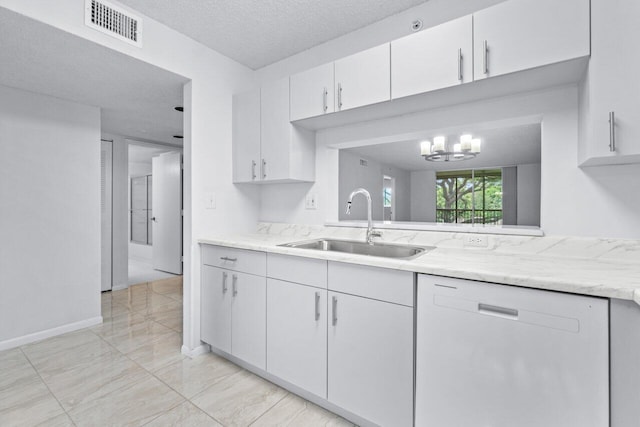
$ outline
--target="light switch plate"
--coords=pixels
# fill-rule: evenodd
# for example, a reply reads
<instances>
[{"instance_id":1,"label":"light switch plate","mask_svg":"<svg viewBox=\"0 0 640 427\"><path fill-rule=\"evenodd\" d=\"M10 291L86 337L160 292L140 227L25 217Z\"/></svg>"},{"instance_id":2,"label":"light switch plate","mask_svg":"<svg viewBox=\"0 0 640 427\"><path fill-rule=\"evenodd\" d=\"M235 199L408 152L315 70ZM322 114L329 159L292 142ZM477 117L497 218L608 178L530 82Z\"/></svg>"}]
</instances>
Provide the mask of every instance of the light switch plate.
<instances>
[{"instance_id":1,"label":"light switch plate","mask_svg":"<svg viewBox=\"0 0 640 427\"><path fill-rule=\"evenodd\" d=\"M305 202L305 208L310 210L317 209L317 198L315 194L316 193L310 193L306 195Z\"/></svg>"},{"instance_id":2,"label":"light switch plate","mask_svg":"<svg viewBox=\"0 0 640 427\"><path fill-rule=\"evenodd\" d=\"M216 195L214 192L210 192L205 194L205 208L208 209L216 209Z\"/></svg>"}]
</instances>

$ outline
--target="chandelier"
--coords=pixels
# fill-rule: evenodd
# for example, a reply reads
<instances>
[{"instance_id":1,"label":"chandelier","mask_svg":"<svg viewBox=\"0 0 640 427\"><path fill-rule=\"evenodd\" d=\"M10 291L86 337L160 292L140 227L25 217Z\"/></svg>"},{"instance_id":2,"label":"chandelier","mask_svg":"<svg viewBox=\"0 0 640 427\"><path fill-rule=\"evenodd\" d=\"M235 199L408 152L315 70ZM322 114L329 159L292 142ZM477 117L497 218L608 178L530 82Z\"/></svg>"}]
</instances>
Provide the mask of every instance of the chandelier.
<instances>
[{"instance_id":1,"label":"chandelier","mask_svg":"<svg viewBox=\"0 0 640 427\"><path fill-rule=\"evenodd\" d=\"M437 136L433 138L433 142L426 140L421 142L421 156L428 161L446 161L444 162L465 160L474 158L481 152L481 140L477 138L474 139L471 134L464 134L460 136L458 143L448 144L445 136Z\"/></svg>"}]
</instances>

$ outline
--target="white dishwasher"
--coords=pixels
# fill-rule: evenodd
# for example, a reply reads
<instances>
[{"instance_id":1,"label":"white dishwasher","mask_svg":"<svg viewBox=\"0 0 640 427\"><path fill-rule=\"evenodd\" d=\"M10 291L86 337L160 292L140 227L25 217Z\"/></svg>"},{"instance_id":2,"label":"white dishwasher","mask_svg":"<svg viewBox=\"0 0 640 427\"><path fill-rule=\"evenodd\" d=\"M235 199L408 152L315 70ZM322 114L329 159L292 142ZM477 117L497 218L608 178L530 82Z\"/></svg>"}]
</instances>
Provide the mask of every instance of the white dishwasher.
<instances>
[{"instance_id":1,"label":"white dishwasher","mask_svg":"<svg viewBox=\"0 0 640 427\"><path fill-rule=\"evenodd\" d=\"M609 425L608 299L606 299L425 275L419 275L417 309L416 380L416 427L604 427Z\"/></svg>"}]
</instances>

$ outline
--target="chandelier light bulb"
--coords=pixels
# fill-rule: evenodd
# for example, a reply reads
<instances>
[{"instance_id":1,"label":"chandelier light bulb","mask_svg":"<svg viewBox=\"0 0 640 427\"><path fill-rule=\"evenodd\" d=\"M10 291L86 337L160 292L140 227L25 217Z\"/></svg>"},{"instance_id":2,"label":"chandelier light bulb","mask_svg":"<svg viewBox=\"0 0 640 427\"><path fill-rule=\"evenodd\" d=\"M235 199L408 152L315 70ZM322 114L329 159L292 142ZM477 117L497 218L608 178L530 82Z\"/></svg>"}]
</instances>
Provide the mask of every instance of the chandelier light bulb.
<instances>
[{"instance_id":1,"label":"chandelier light bulb","mask_svg":"<svg viewBox=\"0 0 640 427\"><path fill-rule=\"evenodd\" d=\"M446 142L446 138L443 136L436 136L434 139L433 148L433 152L442 152L446 151L445 146Z\"/></svg>"},{"instance_id":2,"label":"chandelier light bulb","mask_svg":"<svg viewBox=\"0 0 640 427\"><path fill-rule=\"evenodd\" d=\"M471 152L476 153L480 153L481 151L481 139L476 138L471 140Z\"/></svg>"},{"instance_id":3,"label":"chandelier light bulb","mask_svg":"<svg viewBox=\"0 0 640 427\"><path fill-rule=\"evenodd\" d=\"M460 146L462 151L469 151L471 150L471 146L472 136L471 134L464 134L460 136ZM457 151L459 150L454 150Z\"/></svg>"}]
</instances>

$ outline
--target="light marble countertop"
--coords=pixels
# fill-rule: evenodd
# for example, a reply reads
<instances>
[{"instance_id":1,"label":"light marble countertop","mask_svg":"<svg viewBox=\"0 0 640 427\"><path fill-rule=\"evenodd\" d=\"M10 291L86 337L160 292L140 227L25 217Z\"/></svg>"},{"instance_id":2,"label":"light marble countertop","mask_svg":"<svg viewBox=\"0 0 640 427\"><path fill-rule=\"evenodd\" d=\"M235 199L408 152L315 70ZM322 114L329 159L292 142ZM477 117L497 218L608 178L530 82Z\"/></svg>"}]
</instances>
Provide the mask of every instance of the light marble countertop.
<instances>
[{"instance_id":1,"label":"light marble countertop","mask_svg":"<svg viewBox=\"0 0 640 427\"><path fill-rule=\"evenodd\" d=\"M208 244L373 266L458 278L581 294L630 300L640 304L640 241L635 240L564 237L490 236L487 248L464 248L464 233L414 232L385 230L381 242L436 246L432 251L411 260L402 260L277 246L281 244L323 237L357 240L364 240L364 230L315 226L304 226L268 223L259 225L258 232L253 234L221 236L197 240L203 244Z\"/></svg>"}]
</instances>

